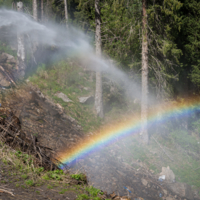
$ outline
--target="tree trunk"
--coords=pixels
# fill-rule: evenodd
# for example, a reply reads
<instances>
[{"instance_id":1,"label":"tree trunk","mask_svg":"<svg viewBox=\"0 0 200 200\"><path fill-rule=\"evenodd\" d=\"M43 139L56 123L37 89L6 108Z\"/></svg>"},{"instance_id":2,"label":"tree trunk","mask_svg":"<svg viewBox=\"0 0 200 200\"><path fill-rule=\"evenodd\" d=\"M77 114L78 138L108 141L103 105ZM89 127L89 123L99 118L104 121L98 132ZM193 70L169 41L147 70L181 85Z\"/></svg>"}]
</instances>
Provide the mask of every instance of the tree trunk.
<instances>
[{"instance_id":1,"label":"tree trunk","mask_svg":"<svg viewBox=\"0 0 200 200\"><path fill-rule=\"evenodd\" d=\"M38 21L37 10L37 0L33 0L33 19L36 21Z\"/></svg>"},{"instance_id":2,"label":"tree trunk","mask_svg":"<svg viewBox=\"0 0 200 200\"><path fill-rule=\"evenodd\" d=\"M43 0L41 0L41 21L44 21L44 4Z\"/></svg>"},{"instance_id":3,"label":"tree trunk","mask_svg":"<svg viewBox=\"0 0 200 200\"><path fill-rule=\"evenodd\" d=\"M22 79L24 78L26 66L25 63L25 51L24 40L24 36L18 34L17 37L18 49L17 49L18 65L18 73L17 78ZM19 12L23 12L23 3L21 2L17 2L17 11Z\"/></svg>"},{"instance_id":4,"label":"tree trunk","mask_svg":"<svg viewBox=\"0 0 200 200\"><path fill-rule=\"evenodd\" d=\"M65 12L65 13L66 26L68 29L68 15L67 4L67 0L64 0Z\"/></svg>"},{"instance_id":5,"label":"tree trunk","mask_svg":"<svg viewBox=\"0 0 200 200\"><path fill-rule=\"evenodd\" d=\"M104 114L103 115L103 110L102 93L102 76L100 71L98 72L97 70L96 75L96 86L95 103L95 107L97 115L101 118L103 118ZM96 31L95 39L96 43L96 55L99 57L101 57L101 21L100 12L100 8L99 4L100 0L95 0L95 13Z\"/></svg>"},{"instance_id":6,"label":"tree trunk","mask_svg":"<svg viewBox=\"0 0 200 200\"><path fill-rule=\"evenodd\" d=\"M143 138L143 142L148 145L149 139L147 127L148 109L148 47L147 28L147 15L146 10L147 4L147 0L142 0L143 17L142 22L142 93L141 112L141 117L142 123L141 134Z\"/></svg>"}]
</instances>

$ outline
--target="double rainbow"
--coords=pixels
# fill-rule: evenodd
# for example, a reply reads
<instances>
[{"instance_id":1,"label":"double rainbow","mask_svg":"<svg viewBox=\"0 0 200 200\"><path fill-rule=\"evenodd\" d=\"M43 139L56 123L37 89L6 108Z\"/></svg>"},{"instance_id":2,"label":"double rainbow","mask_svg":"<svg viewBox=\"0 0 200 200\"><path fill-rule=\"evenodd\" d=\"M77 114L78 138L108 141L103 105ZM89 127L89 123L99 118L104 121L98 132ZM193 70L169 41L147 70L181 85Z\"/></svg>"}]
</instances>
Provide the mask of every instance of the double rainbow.
<instances>
[{"instance_id":1,"label":"double rainbow","mask_svg":"<svg viewBox=\"0 0 200 200\"><path fill-rule=\"evenodd\" d=\"M61 163L63 163L58 166L62 169L67 165L68 165L72 162L77 159L83 158L92 152L96 151L100 148L110 144L117 139L120 139L134 134L139 133L142 125L142 121L140 119L140 114L138 114L133 117L129 117L129 120L126 120L126 122L110 125L99 132L99 133L87 138L83 139L83 141L75 145L70 149L65 149L59 154L58 158ZM174 102L168 102L150 110L148 121L148 125L155 123L162 123L167 120L172 118L178 118L186 116L198 110L200 111L200 99L195 98L195 99L182 100Z\"/></svg>"}]
</instances>

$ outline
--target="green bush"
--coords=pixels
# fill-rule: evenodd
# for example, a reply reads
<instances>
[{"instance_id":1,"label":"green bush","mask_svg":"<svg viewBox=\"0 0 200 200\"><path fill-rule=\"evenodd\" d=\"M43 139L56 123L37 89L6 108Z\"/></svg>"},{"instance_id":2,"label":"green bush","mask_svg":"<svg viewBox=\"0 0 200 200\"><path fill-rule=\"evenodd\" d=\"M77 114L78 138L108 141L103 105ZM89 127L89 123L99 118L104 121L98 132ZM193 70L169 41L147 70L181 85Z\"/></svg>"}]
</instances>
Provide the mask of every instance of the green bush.
<instances>
[{"instance_id":1,"label":"green bush","mask_svg":"<svg viewBox=\"0 0 200 200\"><path fill-rule=\"evenodd\" d=\"M81 173L79 174L71 174L70 176L74 179L82 181L86 181L87 179L85 175Z\"/></svg>"}]
</instances>

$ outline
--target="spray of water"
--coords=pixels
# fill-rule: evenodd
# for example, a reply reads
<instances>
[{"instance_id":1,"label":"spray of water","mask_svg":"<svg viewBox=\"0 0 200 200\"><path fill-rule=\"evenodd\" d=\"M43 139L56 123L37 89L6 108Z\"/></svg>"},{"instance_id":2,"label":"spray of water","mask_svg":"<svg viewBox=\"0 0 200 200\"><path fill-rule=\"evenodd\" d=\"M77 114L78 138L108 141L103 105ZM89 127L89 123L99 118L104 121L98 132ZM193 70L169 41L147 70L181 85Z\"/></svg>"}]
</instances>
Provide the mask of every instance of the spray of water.
<instances>
[{"instance_id":1,"label":"spray of water","mask_svg":"<svg viewBox=\"0 0 200 200\"><path fill-rule=\"evenodd\" d=\"M0 27L5 27L3 26L11 27L9 30L14 34L28 35L31 41L37 41L37 43L48 46L53 46L58 48L62 48L62 51L67 51L64 57L73 57L79 60L83 65L92 70L104 72L117 82L118 81L123 81L124 85L124 88L126 88L128 96L140 99L140 85L133 81L129 79L128 75L118 68L116 67L103 57L101 58L97 57L95 54L94 48L90 45L92 40L81 31L74 27L70 27L67 31L64 27L54 24L48 24L48 27L32 20L29 16L21 13L9 10L0 10Z\"/></svg>"}]
</instances>

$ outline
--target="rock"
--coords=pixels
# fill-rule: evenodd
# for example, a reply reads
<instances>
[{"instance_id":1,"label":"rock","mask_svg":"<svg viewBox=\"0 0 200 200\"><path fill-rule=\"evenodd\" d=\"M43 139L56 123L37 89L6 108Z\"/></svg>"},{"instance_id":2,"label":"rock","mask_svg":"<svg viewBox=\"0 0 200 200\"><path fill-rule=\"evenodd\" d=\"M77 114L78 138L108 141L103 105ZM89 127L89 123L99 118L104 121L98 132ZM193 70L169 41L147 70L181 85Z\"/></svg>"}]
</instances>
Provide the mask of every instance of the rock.
<instances>
[{"instance_id":1,"label":"rock","mask_svg":"<svg viewBox=\"0 0 200 200\"><path fill-rule=\"evenodd\" d=\"M174 198L168 197L166 197L166 200L174 200Z\"/></svg>"},{"instance_id":2,"label":"rock","mask_svg":"<svg viewBox=\"0 0 200 200\"><path fill-rule=\"evenodd\" d=\"M92 103L94 101L94 97L93 96L89 96L87 97L79 97L79 102L84 104L85 103Z\"/></svg>"},{"instance_id":3,"label":"rock","mask_svg":"<svg viewBox=\"0 0 200 200\"><path fill-rule=\"evenodd\" d=\"M141 179L143 185L146 186L148 185L148 181L145 179Z\"/></svg>"},{"instance_id":4,"label":"rock","mask_svg":"<svg viewBox=\"0 0 200 200\"><path fill-rule=\"evenodd\" d=\"M167 167L162 167L162 172L160 173L161 177L163 175L165 175L165 180L169 181L171 183L175 182L175 176L173 172L170 168L169 166Z\"/></svg>"},{"instance_id":5,"label":"rock","mask_svg":"<svg viewBox=\"0 0 200 200\"><path fill-rule=\"evenodd\" d=\"M65 96L65 94L61 92L58 92L54 95L57 96L59 98L60 98L65 102L74 102L68 98L66 94Z\"/></svg>"},{"instance_id":6,"label":"rock","mask_svg":"<svg viewBox=\"0 0 200 200\"><path fill-rule=\"evenodd\" d=\"M10 64L6 63L1 66L8 68L6 69L11 70L13 69L13 66Z\"/></svg>"},{"instance_id":7,"label":"rock","mask_svg":"<svg viewBox=\"0 0 200 200\"><path fill-rule=\"evenodd\" d=\"M167 190L163 189L164 194L167 195L168 194Z\"/></svg>"},{"instance_id":8,"label":"rock","mask_svg":"<svg viewBox=\"0 0 200 200\"><path fill-rule=\"evenodd\" d=\"M9 83L11 82L7 80L5 76L5 75L0 72L0 85L5 87L9 87L11 83Z\"/></svg>"},{"instance_id":9,"label":"rock","mask_svg":"<svg viewBox=\"0 0 200 200\"><path fill-rule=\"evenodd\" d=\"M0 63L5 63L7 59L7 57L4 53L0 55Z\"/></svg>"},{"instance_id":10,"label":"rock","mask_svg":"<svg viewBox=\"0 0 200 200\"><path fill-rule=\"evenodd\" d=\"M6 59L8 60L6 62L10 64L17 64L17 61L14 57L10 59Z\"/></svg>"},{"instance_id":11,"label":"rock","mask_svg":"<svg viewBox=\"0 0 200 200\"><path fill-rule=\"evenodd\" d=\"M11 64L17 64L17 60L14 58L15 57L11 55L6 53L2 53L2 55L0 57L0 63L5 63L5 62ZM3 62L1 62L1 58L2 56L2 60Z\"/></svg>"},{"instance_id":12,"label":"rock","mask_svg":"<svg viewBox=\"0 0 200 200\"><path fill-rule=\"evenodd\" d=\"M177 183L179 182L176 183L168 184L168 188L173 192L178 195L179 195L184 198L186 198L192 200L193 200L193 196L191 186L188 185L184 183Z\"/></svg>"},{"instance_id":13,"label":"rock","mask_svg":"<svg viewBox=\"0 0 200 200\"><path fill-rule=\"evenodd\" d=\"M83 87L84 90L88 91L90 89L87 87Z\"/></svg>"},{"instance_id":14,"label":"rock","mask_svg":"<svg viewBox=\"0 0 200 200\"><path fill-rule=\"evenodd\" d=\"M15 57L11 55L6 53L2 53L2 55L6 56L8 60L10 60L14 58Z\"/></svg>"}]
</instances>

